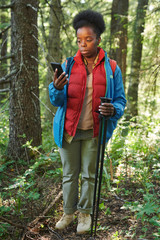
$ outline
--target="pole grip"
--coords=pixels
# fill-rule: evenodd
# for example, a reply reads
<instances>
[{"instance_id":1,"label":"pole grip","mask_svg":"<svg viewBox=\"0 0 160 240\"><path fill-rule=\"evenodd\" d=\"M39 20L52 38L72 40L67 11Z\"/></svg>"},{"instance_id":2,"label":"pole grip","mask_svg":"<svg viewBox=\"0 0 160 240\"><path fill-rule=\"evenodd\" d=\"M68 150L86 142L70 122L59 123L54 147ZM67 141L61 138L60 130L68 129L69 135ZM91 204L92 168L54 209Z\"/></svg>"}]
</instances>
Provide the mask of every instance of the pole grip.
<instances>
[{"instance_id":1,"label":"pole grip","mask_svg":"<svg viewBox=\"0 0 160 240\"><path fill-rule=\"evenodd\" d=\"M102 104L103 103L110 103L112 100L112 98L102 97L100 97L101 101L101 106ZM107 120L112 116L106 116L99 114L99 117L101 117L105 119L106 120Z\"/></svg>"},{"instance_id":2,"label":"pole grip","mask_svg":"<svg viewBox=\"0 0 160 240\"><path fill-rule=\"evenodd\" d=\"M113 98L101 97L100 96L101 101L101 105L103 103L110 103L112 99Z\"/></svg>"}]
</instances>

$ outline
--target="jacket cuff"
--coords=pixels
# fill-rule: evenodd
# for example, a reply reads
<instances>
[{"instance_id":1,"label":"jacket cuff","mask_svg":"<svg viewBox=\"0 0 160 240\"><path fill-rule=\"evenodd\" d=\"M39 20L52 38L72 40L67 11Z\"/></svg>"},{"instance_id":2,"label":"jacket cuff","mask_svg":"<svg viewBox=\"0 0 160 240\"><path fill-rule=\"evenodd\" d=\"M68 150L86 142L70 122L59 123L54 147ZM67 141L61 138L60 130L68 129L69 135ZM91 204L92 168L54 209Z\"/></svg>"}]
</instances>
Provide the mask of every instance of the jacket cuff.
<instances>
[{"instance_id":1,"label":"jacket cuff","mask_svg":"<svg viewBox=\"0 0 160 240\"><path fill-rule=\"evenodd\" d=\"M115 116L117 112L115 106L114 108L114 112L112 116L113 118Z\"/></svg>"}]
</instances>

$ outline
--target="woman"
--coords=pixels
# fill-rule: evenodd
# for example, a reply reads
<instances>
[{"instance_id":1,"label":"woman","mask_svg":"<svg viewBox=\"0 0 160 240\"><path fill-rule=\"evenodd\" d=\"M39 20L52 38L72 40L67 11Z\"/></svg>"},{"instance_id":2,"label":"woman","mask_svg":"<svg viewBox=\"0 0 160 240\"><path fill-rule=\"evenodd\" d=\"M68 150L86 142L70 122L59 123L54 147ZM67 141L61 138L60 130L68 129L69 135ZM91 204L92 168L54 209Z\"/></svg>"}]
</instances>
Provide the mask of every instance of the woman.
<instances>
[{"instance_id":1,"label":"woman","mask_svg":"<svg viewBox=\"0 0 160 240\"><path fill-rule=\"evenodd\" d=\"M97 147L97 142L99 127L98 111L103 115L112 117L108 121L107 137L106 142L109 140L116 126L118 120L123 114L126 102L123 86L121 72L118 66L116 66L114 77L107 54L102 48L98 47L101 40L100 35L105 31L105 24L101 14L91 10L85 10L76 15L73 21L73 26L76 31L77 43L79 49L75 56L67 61L62 65L64 72L58 79L56 69L53 81L49 86L50 101L55 106L59 106L54 119L54 137L55 141L59 147L63 169L63 203L64 213L62 217L56 224L56 229L63 229L69 225L73 220L75 211L79 210L77 233L82 234L89 230L91 223L91 218L93 201L94 183L96 163ZM112 98L112 102L101 105L99 99L103 96ZM78 192L79 181L80 176L80 197Z\"/></svg>"}]
</instances>

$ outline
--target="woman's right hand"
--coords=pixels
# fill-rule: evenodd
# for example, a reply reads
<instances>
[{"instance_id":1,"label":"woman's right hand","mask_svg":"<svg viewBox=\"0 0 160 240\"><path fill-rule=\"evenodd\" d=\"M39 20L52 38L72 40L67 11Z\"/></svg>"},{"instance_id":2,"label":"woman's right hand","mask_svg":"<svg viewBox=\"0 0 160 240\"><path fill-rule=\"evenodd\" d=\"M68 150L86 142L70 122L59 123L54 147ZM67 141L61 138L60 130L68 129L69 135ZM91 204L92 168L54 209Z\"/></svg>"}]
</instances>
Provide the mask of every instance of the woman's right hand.
<instances>
[{"instance_id":1,"label":"woman's right hand","mask_svg":"<svg viewBox=\"0 0 160 240\"><path fill-rule=\"evenodd\" d=\"M57 75L58 69L56 69L55 72L53 80L54 87L59 90L61 90L65 87L63 86L66 85L68 81L67 79L68 75L64 74L66 73L64 71L57 79Z\"/></svg>"}]
</instances>

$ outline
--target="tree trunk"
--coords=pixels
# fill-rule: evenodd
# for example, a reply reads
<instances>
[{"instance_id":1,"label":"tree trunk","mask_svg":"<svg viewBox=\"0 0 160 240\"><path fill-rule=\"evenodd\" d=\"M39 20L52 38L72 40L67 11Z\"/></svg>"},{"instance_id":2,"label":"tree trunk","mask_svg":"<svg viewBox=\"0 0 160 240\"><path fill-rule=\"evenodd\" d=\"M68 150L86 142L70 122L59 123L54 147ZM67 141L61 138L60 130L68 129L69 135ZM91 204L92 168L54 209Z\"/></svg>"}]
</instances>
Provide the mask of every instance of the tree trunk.
<instances>
[{"instance_id":1,"label":"tree trunk","mask_svg":"<svg viewBox=\"0 0 160 240\"><path fill-rule=\"evenodd\" d=\"M56 111L55 107L52 106L49 99L48 87L49 83L53 81L53 70L51 69L50 62L61 62L61 58L60 39L60 33L61 21L61 17L62 13L61 12L61 8L60 1L54 0L52 0L51 3L50 8L49 33L48 41L47 46L48 50L48 54L47 58L48 62L48 68L46 86L46 104L48 108L49 108L54 112ZM47 109L45 113L45 118L51 122L52 123L53 116Z\"/></svg>"},{"instance_id":2,"label":"tree trunk","mask_svg":"<svg viewBox=\"0 0 160 240\"><path fill-rule=\"evenodd\" d=\"M8 155L15 159L29 159L30 155L29 151L23 145L26 141L30 141L32 146L38 146L42 144L41 132L40 109L39 102L35 96L39 97L39 88L38 65L38 39L37 22L38 4L38 0L32 1L34 0L16 0L18 1L11 0L14 2L14 6L11 12L11 53L15 55L11 63L11 71L16 70L17 72L15 76L11 80L10 103L10 131L8 149Z\"/></svg>"},{"instance_id":3,"label":"tree trunk","mask_svg":"<svg viewBox=\"0 0 160 240\"><path fill-rule=\"evenodd\" d=\"M116 60L120 68L121 68L123 80L124 85L125 85L126 75L126 67L127 47L127 34L128 16L128 12L129 0L113 0L112 4L111 21L111 34L110 53L110 57Z\"/></svg>"},{"instance_id":4,"label":"tree trunk","mask_svg":"<svg viewBox=\"0 0 160 240\"><path fill-rule=\"evenodd\" d=\"M6 56L7 54L7 46L8 38L7 40L8 36L8 30L6 31L4 31L0 37L1 45L1 52L0 56L1 58ZM2 61L1 59L0 66L0 78L4 77L7 73L7 59L3 59ZM3 24L8 22L9 20L7 14L8 13L3 10L0 10L0 19L2 24L3 22ZM7 88L8 88L8 84L2 83L4 84L0 84L0 88L1 90ZM6 97L6 93L0 93L0 104L2 100ZM5 5L6 1L5 0L1 0L1 4L4 5Z\"/></svg>"},{"instance_id":5,"label":"tree trunk","mask_svg":"<svg viewBox=\"0 0 160 240\"><path fill-rule=\"evenodd\" d=\"M116 48L120 46L119 45L116 40L116 34L118 30L117 20L118 12L118 4L119 0L113 0L112 3L111 18L111 25L110 30L111 34L110 41L110 57L116 60Z\"/></svg>"},{"instance_id":6,"label":"tree trunk","mask_svg":"<svg viewBox=\"0 0 160 240\"><path fill-rule=\"evenodd\" d=\"M145 21L146 11L148 3L148 0L138 0L138 2L136 18L133 31L134 35L132 47L132 51L131 68L131 73L129 81L128 94L128 119L130 119L130 118L138 115L138 92L139 80L141 61L142 52L143 38L144 27Z\"/></svg>"}]
</instances>

